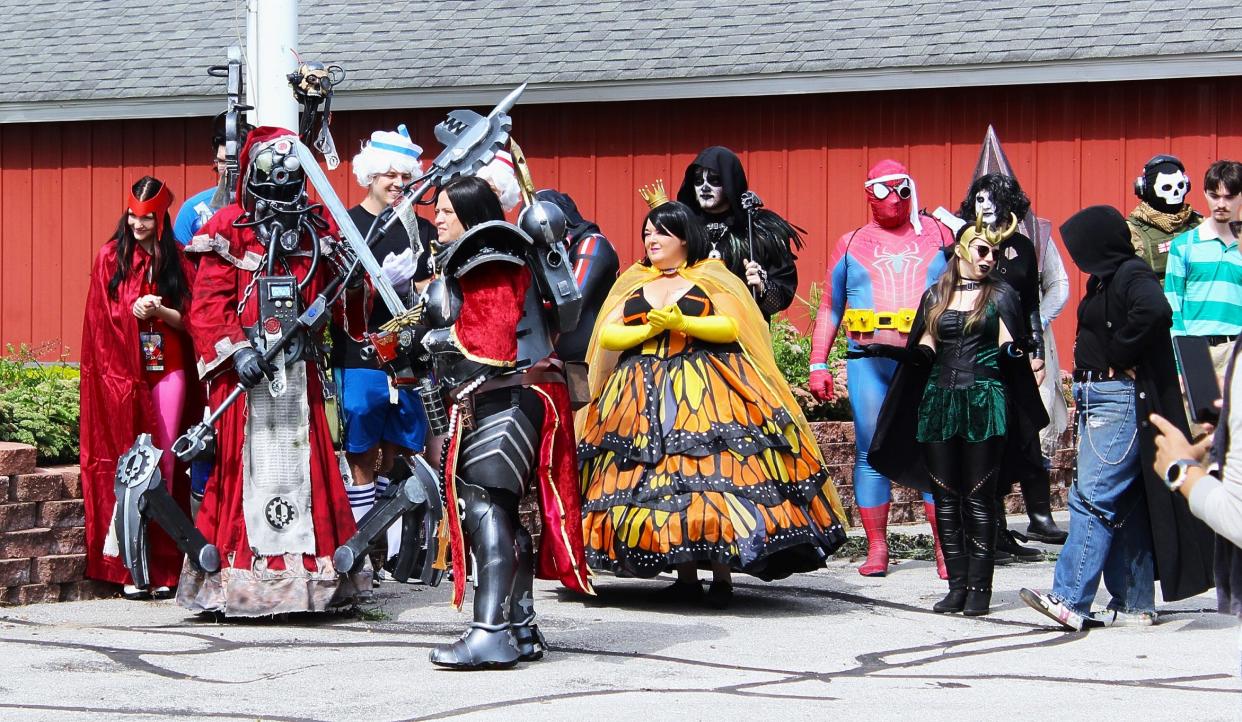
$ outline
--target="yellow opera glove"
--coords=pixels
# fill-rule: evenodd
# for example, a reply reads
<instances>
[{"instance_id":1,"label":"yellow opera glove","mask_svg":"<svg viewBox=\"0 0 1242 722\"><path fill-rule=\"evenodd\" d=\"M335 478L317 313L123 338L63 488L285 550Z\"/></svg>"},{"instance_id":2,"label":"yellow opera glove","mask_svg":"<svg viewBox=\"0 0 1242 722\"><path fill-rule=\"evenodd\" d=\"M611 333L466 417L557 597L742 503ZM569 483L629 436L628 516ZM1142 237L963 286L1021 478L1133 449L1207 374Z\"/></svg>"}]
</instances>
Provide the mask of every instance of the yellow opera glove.
<instances>
[{"instance_id":1,"label":"yellow opera glove","mask_svg":"<svg viewBox=\"0 0 1242 722\"><path fill-rule=\"evenodd\" d=\"M681 330L686 334L710 343L729 343L738 340L738 326L735 319L721 315L713 315L704 317L681 317Z\"/></svg>"},{"instance_id":2,"label":"yellow opera glove","mask_svg":"<svg viewBox=\"0 0 1242 722\"><path fill-rule=\"evenodd\" d=\"M599 341L603 348L614 351L621 351L637 346L660 332L649 324L633 325L628 325L617 323L608 323L600 330Z\"/></svg>"}]
</instances>

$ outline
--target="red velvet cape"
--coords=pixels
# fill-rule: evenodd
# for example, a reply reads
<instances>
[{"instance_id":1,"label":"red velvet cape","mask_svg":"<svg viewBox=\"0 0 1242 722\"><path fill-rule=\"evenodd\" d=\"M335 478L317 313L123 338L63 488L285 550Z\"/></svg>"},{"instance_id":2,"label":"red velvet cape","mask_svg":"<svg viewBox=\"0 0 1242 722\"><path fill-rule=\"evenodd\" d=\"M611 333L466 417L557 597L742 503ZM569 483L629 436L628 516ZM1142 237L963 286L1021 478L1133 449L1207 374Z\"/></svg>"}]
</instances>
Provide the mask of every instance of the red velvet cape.
<instances>
[{"instance_id":1,"label":"red velvet cape","mask_svg":"<svg viewBox=\"0 0 1242 722\"><path fill-rule=\"evenodd\" d=\"M201 254L189 327L204 379L209 382L209 404L214 410L238 383L231 356L249 343L242 326L255 324L258 316L258 298L252 294L241 315L237 311L254 273L248 268L264 251L253 230L234 228L233 223L243 212L241 207L233 204L216 213L194 239L209 238L216 246ZM247 404L244 396L225 411L216 424L216 460L196 523L207 539L219 548L223 566L250 570L254 559L248 539L243 509L243 450ZM307 361L307 395L310 412L310 467L312 510L316 549L315 555L302 555L306 571L316 571L316 558L327 558L357 530L330 437L318 369L313 362ZM301 293L308 304L332 277L327 263L321 263L314 278ZM303 280L310 267L310 257L289 257L291 272ZM286 569L283 557L268 557L267 569ZM352 304L360 315L353 323L365 324L364 304ZM206 250L197 242L192 248ZM312 241L303 239L304 247Z\"/></svg>"},{"instance_id":2,"label":"red velvet cape","mask_svg":"<svg viewBox=\"0 0 1242 722\"><path fill-rule=\"evenodd\" d=\"M543 525L535 572L539 578L559 580L567 588L584 593L594 593L589 580L583 549L580 494L577 479L576 446L568 390L564 384L543 384L530 387L543 399L545 412L536 475L537 491ZM462 308L454 328L454 336L465 354L478 361L511 367L516 360L516 331L527 289L532 280L527 269L503 262L490 262L474 268L461 279ZM445 461L449 533L454 569L465 569L465 538L456 509L455 469L464 430L455 414ZM453 604L459 608L464 600L465 574L454 574Z\"/></svg>"},{"instance_id":3,"label":"red velvet cape","mask_svg":"<svg viewBox=\"0 0 1242 722\"><path fill-rule=\"evenodd\" d=\"M155 433L154 409L141 358L138 321L131 309L140 294L151 256L135 244L129 276L118 286L116 302L109 297L107 287L117 265L117 243L111 240L100 249L93 262L84 317L80 371L80 461L86 520L87 577L120 584L132 583L131 576L118 557L104 556L102 552L115 507L115 471L118 457L129 449L140 433ZM176 586L180 574L182 556L168 536L155 523L149 526L151 585ZM181 363L186 372L187 391L181 424L184 429L201 416L201 394L187 336L181 345L184 352ZM177 465L170 489L183 508L188 508L189 484L182 465ZM196 274L192 265L178 252L187 281L192 284ZM188 314L188 308L182 308L183 318Z\"/></svg>"}]
</instances>

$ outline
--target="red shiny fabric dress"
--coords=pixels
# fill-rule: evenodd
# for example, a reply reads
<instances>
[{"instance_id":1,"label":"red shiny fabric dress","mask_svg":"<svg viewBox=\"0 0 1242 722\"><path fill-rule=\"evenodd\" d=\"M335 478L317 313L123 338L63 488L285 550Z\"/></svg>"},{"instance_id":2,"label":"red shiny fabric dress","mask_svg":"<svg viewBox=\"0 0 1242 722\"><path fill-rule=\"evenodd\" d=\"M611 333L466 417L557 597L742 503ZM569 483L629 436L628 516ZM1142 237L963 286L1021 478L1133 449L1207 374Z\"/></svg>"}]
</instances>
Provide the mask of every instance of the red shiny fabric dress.
<instances>
[{"instance_id":1,"label":"red shiny fabric dress","mask_svg":"<svg viewBox=\"0 0 1242 722\"><path fill-rule=\"evenodd\" d=\"M86 521L87 578L120 584L133 583L119 556L104 554L115 507L115 475L118 457L131 447L139 434L149 433L158 438L150 386L159 376L145 371L140 346L140 331L147 329L148 322L140 323L131 310L136 300L148 290L144 288L153 257L135 243L129 275L118 287L116 301L109 296L108 285L118 264L118 242L109 240L96 254L92 268L83 325L80 372L80 461ZM182 427L188 426L201 411L201 390L194 375L188 336L159 322L157 330L164 334L165 372L186 368L186 401L183 408ZM151 586L176 586L181 568L183 555L157 524L149 525L149 561ZM178 465L172 479L165 479L175 500L188 509L189 485L183 466ZM181 253L177 254L187 281L193 283L196 271ZM188 315L188 299L180 310Z\"/></svg>"},{"instance_id":2,"label":"red shiny fabric dress","mask_svg":"<svg viewBox=\"0 0 1242 722\"><path fill-rule=\"evenodd\" d=\"M309 410L309 476L315 552L311 554L256 555L250 542L243 503L247 408L247 394L226 410L216 424L216 460L196 522L204 537L219 548L222 568L218 573L205 574L185 565L177 601L192 611L221 611L232 616L256 616L299 611L320 611L349 600L360 587L370 588L370 573L340 578L332 564L332 554L356 529L327 424L320 373L313 360L306 360L306 399ZM233 353L251 344L242 328L258 322L258 290L247 293L265 250L252 230L232 226L243 210L234 204L219 211L200 231L187 250L200 256L189 327L198 356L198 370L209 386L209 406L215 409L239 383L233 364ZM324 262L301 293L304 308L332 277ZM310 256L294 256L287 257L291 272L300 282L310 270ZM248 393L269 393L265 383ZM309 250L311 239L303 237L303 247ZM364 315L354 321L363 324Z\"/></svg>"}]
</instances>

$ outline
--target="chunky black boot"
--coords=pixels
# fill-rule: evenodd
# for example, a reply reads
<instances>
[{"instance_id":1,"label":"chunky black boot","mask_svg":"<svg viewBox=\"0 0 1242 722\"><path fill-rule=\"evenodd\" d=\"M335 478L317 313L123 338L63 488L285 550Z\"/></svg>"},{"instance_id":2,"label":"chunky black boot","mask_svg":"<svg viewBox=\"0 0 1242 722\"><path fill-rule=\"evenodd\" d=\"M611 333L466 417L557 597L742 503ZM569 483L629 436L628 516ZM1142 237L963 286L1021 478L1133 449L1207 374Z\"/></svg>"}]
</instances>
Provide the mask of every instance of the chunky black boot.
<instances>
[{"instance_id":1,"label":"chunky black boot","mask_svg":"<svg viewBox=\"0 0 1242 722\"><path fill-rule=\"evenodd\" d=\"M966 593L965 604L962 612L964 616L980 616L987 615L990 610L991 588L980 588L968 587Z\"/></svg>"},{"instance_id":2,"label":"chunky black boot","mask_svg":"<svg viewBox=\"0 0 1242 722\"><path fill-rule=\"evenodd\" d=\"M430 651L430 661L436 665L459 669L506 668L516 665L520 658L509 623L510 598L517 574L518 563L514 524L505 510L493 503L487 490L458 480L457 487L459 498L463 504L463 527L468 536L477 567L477 586L474 597L473 620L465 634L458 640L450 644L437 646Z\"/></svg>"},{"instance_id":3,"label":"chunky black boot","mask_svg":"<svg viewBox=\"0 0 1242 722\"><path fill-rule=\"evenodd\" d=\"M1059 528L1052 516L1050 504L1050 479L1046 473L1037 478L1021 479L1020 485L1029 519L1026 535L1029 539L1055 545L1063 545L1067 537L1067 532Z\"/></svg>"},{"instance_id":4,"label":"chunky black boot","mask_svg":"<svg viewBox=\"0 0 1242 722\"><path fill-rule=\"evenodd\" d=\"M1003 501L998 501L995 516L996 533L994 551L995 563L1003 565L1013 562L1035 562L1043 560L1043 552L1038 549L1031 547L1022 546L1014 532L1008 529Z\"/></svg>"}]
</instances>

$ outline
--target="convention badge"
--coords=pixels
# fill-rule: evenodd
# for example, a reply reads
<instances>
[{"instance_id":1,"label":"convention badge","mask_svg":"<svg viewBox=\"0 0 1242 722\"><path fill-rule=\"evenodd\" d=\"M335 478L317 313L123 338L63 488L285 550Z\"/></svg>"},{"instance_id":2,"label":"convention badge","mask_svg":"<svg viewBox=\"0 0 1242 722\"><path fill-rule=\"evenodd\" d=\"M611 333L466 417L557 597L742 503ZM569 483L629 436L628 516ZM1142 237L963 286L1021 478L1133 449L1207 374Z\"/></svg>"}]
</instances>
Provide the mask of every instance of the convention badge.
<instances>
[{"instance_id":1,"label":"convention badge","mask_svg":"<svg viewBox=\"0 0 1242 722\"><path fill-rule=\"evenodd\" d=\"M398 391L394 385L392 377L386 374L387 385L388 389L388 397L390 405L399 405L399 400Z\"/></svg>"},{"instance_id":2,"label":"convention badge","mask_svg":"<svg viewBox=\"0 0 1242 722\"><path fill-rule=\"evenodd\" d=\"M162 333L155 331L140 332L140 347L145 371L152 372L164 371L164 361L163 338Z\"/></svg>"}]
</instances>

